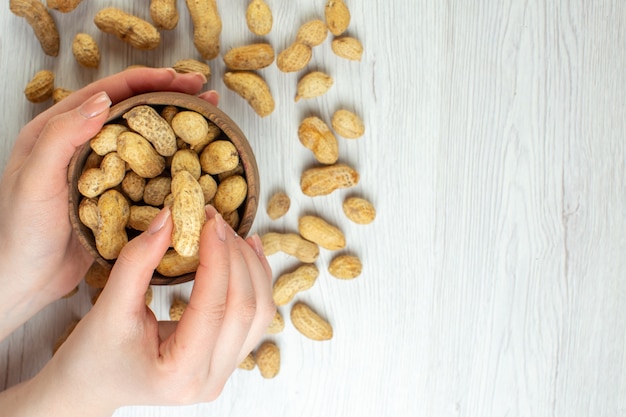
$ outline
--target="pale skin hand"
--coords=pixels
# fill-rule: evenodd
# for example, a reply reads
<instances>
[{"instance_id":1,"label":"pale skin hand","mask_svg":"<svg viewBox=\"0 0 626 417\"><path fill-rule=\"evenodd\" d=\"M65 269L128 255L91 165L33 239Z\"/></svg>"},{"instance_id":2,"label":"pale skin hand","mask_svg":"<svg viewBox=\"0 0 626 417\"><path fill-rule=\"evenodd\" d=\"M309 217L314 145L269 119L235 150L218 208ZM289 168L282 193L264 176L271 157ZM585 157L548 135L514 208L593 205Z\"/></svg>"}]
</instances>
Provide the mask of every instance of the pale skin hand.
<instances>
[{"instance_id":1,"label":"pale skin hand","mask_svg":"<svg viewBox=\"0 0 626 417\"><path fill-rule=\"evenodd\" d=\"M145 305L144 296L156 265L169 246L172 226L169 209L164 209L153 221L148 231L133 240L124 248L98 301L42 371L32 380L0 394L0 408L13 417L64 416L110 416L116 408L129 405L174 405L213 401L218 396L231 373L261 339L275 312L271 289L271 270L262 252L261 242L256 235L243 241L210 206L207 210L208 220L202 231L200 249L200 262L189 303L179 323L159 322Z\"/></svg>"},{"instance_id":2,"label":"pale skin hand","mask_svg":"<svg viewBox=\"0 0 626 417\"><path fill-rule=\"evenodd\" d=\"M74 93L38 116L25 126L20 132L0 182L0 269L2 273L0 299L0 341L46 305L72 290L83 277L92 260L79 243L71 228L68 216L67 166L76 148L87 141L101 128L107 117L110 104L120 101L138 93L152 91L176 91L197 94L206 80L201 74L177 74L171 69L156 69L143 68L126 71L98 81ZM217 96L210 91L199 96L216 104Z\"/></svg>"}]
</instances>

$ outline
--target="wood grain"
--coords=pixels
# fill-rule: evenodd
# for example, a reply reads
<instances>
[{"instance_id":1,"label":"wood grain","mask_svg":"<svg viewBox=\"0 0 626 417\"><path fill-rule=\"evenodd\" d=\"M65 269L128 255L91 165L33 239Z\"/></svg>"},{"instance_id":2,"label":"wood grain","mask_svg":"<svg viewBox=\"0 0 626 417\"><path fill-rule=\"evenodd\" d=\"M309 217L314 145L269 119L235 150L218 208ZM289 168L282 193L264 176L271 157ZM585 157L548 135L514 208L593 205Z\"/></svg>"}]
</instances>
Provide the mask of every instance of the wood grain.
<instances>
[{"instance_id":1,"label":"wood grain","mask_svg":"<svg viewBox=\"0 0 626 417\"><path fill-rule=\"evenodd\" d=\"M335 280L325 271L334 253L323 251L317 264L322 273L315 286L298 297L330 320L336 334L331 342L318 343L302 338L287 319L285 332L273 338L282 350L281 374L267 382L255 371L236 371L217 402L181 408L133 407L119 410L115 416L339 416L626 416L626 162L624 113L626 100L626 3L615 0L552 2L546 0L361 2L345 0L353 16L348 32L362 41L365 55L359 64L333 56L329 40L315 49L309 69L328 72L336 81L332 89L320 98L293 103L298 74L281 74L274 65L260 71L276 98L276 112L262 120L220 81L225 69L220 57L210 62L213 74L207 87L221 92L220 106L244 130L257 157L261 188L258 214L251 232L294 232L300 215L314 213L341 224L351 253L363 259L363 275L352 281ZM30 29L4 7L0 8L0 71L3 88L4 140L0 142L0 167L4 167L19 129L47 106L27 103L21 91L32 74L45 67L56 72L58 85L74 89L135 63L162 66L197 55L193 46L190 19L181 2L179 27L163 34L163 43L155 52L136 51L92 27L92 15L107 2L149 19L149 8L140 2L85 1L70 15L54 13L63 43L58 59L44 56ZM361 115L366 124L366 136L354 141L340 140L340 161L356 167L362 176L358 187L322 197L306 198L297 185L302 170L315 164L312 155L297 140L297 126L304 117L316 115L329 122L332 113L342 107ZM0 344L0 390L32 377L48 361L54 340L71 320L89 311L89 289L83 285L77 295L49 306ZM274 29L265 39L279 52L293 41L299 24L323 16L324 0L288 2L267 1L274 12ZM219 2L223 22L222 51L258 40L245 27L245 2ZM72 59L67 40L78 30L76 21L99 42L103 57L100 70L84 70ZM370 226L350 224L340 210L343 199L354 194L372 200L379 216ZM292 198L292 207L285 217L273 222L265 214L265 203L276 190L285 190ZM156 288L152 307L159 318L165 318L173 295L188 296L191 286ZM270 260L276 276L296 266L287 256L275 255Z\"/></svg>"}]
</instances>

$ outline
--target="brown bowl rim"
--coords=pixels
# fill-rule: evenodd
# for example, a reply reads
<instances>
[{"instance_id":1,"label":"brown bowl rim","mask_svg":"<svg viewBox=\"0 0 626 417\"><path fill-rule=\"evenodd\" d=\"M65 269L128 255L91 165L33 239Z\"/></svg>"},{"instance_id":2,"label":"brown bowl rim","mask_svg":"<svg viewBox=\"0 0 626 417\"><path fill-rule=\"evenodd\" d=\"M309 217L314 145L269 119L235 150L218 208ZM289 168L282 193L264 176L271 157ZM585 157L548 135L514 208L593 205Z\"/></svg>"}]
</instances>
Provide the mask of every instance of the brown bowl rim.
<instances>
[{"instance_id":1,"label":"brown bowl rim","mask_svg":"<svg viewBox=\"0 0 626 417\"><path fill-rule=\"evenodd\" d=\"M246 237L252 226L258 206L259 186L259 176L257 163L252 149L248 140L237 124L225 113L216 106L198 97L184 93L172 92L152 92L134 96L124 100L112 106L105 124L118 120L127 111L131 108L140 105L162 106L171 105L181 108L196 111L218 126L238 150L248 186L248 194L244 203L244 207L237 233L242 238ZM78 206L82 197L75 185L79 177L86 159L90 153L89 140L76 150L70 162L68 170L69 198L69 206L70 222L80 242L99 264L110 270L115 262L105 260L98 252L95 247L95 240L90 229L83 225L78 216ZM150 283L152 285L172 285L192 281L195 277L195 272L173 277L166 277L155 271Z\"/></svg>"}]
</instances>

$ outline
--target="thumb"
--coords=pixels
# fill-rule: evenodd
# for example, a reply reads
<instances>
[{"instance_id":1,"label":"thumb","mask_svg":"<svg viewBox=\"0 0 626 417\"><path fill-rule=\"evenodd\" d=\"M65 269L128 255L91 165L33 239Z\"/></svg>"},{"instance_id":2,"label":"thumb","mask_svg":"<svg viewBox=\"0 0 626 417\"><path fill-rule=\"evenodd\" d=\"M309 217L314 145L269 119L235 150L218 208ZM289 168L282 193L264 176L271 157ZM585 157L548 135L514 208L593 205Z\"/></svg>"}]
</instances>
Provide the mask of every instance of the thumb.
<instances>
[{"instance_id":1,"label":"thumb","mask_svg":"<svg viewBox=\"0 0 626 417\"><path fill-rule=\"evenodd\" d=\"M34 180L39 181L43 177L48 178L51 183L47 181L45 187L49 189L54 189L67 182L67 167L77 148L93 137L102 127L108 116L111 101L106 92L101 92L91 97L80 106L67 112L52 117L43 128L24 166L23 174L35 176Z\"/></svg>"},{"instance_id":2,"label":"thumb","mask_svg":"<svg viewBox=\"0 0 626 417\"><path fill-rule=\"evenodd\" d=\"M169 208L165 207L153 220L147 230L129 242L121 251L112 269L106 285L97 302L111 306L123 314L145 312L145 293L155 270L170 244L173 225Z\"/></svg>"}]
</instances>

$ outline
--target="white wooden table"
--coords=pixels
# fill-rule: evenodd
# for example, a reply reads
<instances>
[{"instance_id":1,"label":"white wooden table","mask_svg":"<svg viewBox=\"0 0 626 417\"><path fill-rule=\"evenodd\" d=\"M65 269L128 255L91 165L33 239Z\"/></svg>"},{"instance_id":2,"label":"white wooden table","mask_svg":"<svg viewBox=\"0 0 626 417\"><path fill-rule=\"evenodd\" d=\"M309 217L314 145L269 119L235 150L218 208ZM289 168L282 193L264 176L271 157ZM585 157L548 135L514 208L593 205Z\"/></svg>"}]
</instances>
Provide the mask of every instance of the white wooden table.
<instances>
[{"instance_id":1,"label":"white wooden table","mask_svg":"<svg viewBox=\"0 0 626 417\"><path fill-rule=\"evenodd\" d=\"M301 74L283 74L274 66L261 71L274 93L278 110L262 120L220 80L225 68L220 58L210 62L213 72L208 86L221 92L221 107L235 119L249 137L258 159L262 183L261 207L253 231L296 231L298 216L315 212L338 223L346 233L349 252L363 258L364 273L354 281L339 281L325 272L333 253L324 250L317 264L323 272L316 286L301 296L329 318L336 330L333 341L321 343L302 338L288 321L284 332L273 338L282 349L282 369L274 380L264 380L257 371L236 371L217 402L178 409L137 407L118 410L116 416L461 416L626 416L626 173L625 169L626 37L626 3L618 0L522 1L346 0L353 15L349 31L366 46L362 63L341 60L330 52L330 38L316 50L309 68L328 71L336 80L327 96L294 104L295 84ZM94 13L112 3L149 20L147 2L88 0L69 15L54 13L63 39L59 58L45 57L27 24L9 12L7 2L0 9L0 65L2 124L0 167L4 167L18 129L50 104L30 105L21 90L36 70L53 69L59 85L73 90L134 63L168 67L180 58L197 57L191 39L190 18L180 0L181 22L173 32L163 34L163 45L152 52L137 52L109 35L99 33L92 22ZM355 189L313 199L302 195L298 182L303 168L313 164L312 155L297 141L297 125L303 117L316 114L327 120L339 106L355 110L366 120L367 134L357 141L340 140L341 159L359 169L362 181ZM70 321L88 312L90 289L83 283L77 295L49 306L0 344L0 390L34 376L50 357L52 344ZM274 12L274 30L266 38L279 52L293 40L300 23L323 15L325 0L268 1ZM257 40L245 27L245 2L221 1L223 50ZM81 70L71 55L70 41L78 30L95 35L104 56L99 70ZM373 224L359 227L345 220L340 203L347 195L362 195L375 203L379 215ZM292 209L284 219L271 222L265 213L265 201L275 190L285 190L292 198ZM188 296L191 284L170 288L155 288L154 311L165 320L172 296ZM270 259L277 275L296 265L292 260L278 254Z\"/></svg>"}]
</instances>

